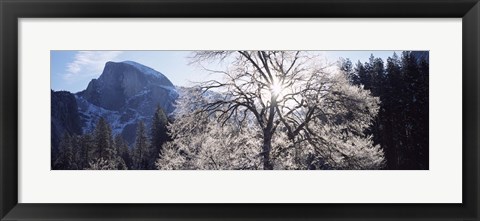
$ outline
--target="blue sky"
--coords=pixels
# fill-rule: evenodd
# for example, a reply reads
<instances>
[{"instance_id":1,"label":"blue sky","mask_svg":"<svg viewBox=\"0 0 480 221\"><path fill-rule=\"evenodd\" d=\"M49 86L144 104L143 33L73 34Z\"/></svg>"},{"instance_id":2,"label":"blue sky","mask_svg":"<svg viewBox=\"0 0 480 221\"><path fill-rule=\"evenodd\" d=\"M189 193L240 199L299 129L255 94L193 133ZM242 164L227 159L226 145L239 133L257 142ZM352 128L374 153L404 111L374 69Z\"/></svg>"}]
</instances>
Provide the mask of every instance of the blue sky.
<instances>
[{"instance_id":1,"label":"blue sky","mask_svg":"<svg viewBox=\"0 0 480 221\"><path fill-rule=\"evenodd\" d=\"M119 62L129 60L143 64L152 68L160 72L172 81L173 84L180 86L190 86L194 82L199 82L213 78L210 74L197 65L189 65L190 61L191 51L51 51L50 72L51 70L51 89L56 91L60 90L64 90L72 92L78 92L86 88L91 79L98 78L102 72L104 66L106 62L111 61ZM392 56L394 51L322 51L328 61L335 62L339 57L349 58L355 63L359 60L365 63L371 55L382 58L385 62L387 57ZM218 64L212 64L207 68L216 69L221 68ZM397 50L397 54L401 53Z\"/></svg>"}]
</instances>

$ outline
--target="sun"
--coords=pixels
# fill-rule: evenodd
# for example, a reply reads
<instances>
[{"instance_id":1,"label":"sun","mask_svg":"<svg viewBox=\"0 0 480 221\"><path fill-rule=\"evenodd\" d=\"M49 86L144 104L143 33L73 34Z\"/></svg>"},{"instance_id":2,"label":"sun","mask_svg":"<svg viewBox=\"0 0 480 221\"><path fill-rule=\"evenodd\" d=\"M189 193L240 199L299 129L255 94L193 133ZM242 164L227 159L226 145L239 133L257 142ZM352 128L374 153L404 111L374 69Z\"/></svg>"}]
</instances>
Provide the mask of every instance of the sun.
<instances>
[{"instance_id":1,"label":"sun","mask_svg":"<svg viewBox=\"0 0 480 221\"><path fill-rule=\"evenodd\" d=\"M270 91L271 95L275 97L276 101L282 101L287 92L286 89L285 85L281 82L277 80L274 80L270 86Z\"/></svg>"},{"instance_id":2,"label":"sun","mask_svg":"<svg viewBox=\"0 0 480 221\"><path fill-rule=\"evenodd\" d=\"M273 82L269 83L269 87L263 88L261 91L261 97L260 95L261 100L264 104L268 104L273 98L277 103L277 105L282 104L283 107L285 104L285 99L292 91L293 90L281 82L283 81L274 79Z\"/></svg>"},{"instance_id":3,"label":"sun","mask_svg":"<svg viewBox=\"0 0 480 221\"><path fill-rule=\"evenodd\" d=\"M278 97L282 92L283 90L283 86L278 82L273 82L273 83L270 87L270 89L273 95Z\"/></svg>"}]
</instances>

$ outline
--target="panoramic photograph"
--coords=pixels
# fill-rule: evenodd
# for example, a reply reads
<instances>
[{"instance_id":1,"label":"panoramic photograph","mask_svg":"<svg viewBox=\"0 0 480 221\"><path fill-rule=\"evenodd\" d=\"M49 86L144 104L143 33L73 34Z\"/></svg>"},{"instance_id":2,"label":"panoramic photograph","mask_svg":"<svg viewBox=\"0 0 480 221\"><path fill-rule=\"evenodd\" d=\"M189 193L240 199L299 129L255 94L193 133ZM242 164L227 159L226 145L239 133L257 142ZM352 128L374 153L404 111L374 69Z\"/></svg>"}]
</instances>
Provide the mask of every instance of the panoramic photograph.
<instances>
[{"instance_id":1,"label":"panoramic photograph","mask_svg":"<svg viewBox=\"0 0 480 221\"><path fill-rule=\"evenodd\" d=\"M51 50L50 54L51 100L51 170L429 170L429 51L228 51L91 51Z\"/></svg>"}]
</instances>

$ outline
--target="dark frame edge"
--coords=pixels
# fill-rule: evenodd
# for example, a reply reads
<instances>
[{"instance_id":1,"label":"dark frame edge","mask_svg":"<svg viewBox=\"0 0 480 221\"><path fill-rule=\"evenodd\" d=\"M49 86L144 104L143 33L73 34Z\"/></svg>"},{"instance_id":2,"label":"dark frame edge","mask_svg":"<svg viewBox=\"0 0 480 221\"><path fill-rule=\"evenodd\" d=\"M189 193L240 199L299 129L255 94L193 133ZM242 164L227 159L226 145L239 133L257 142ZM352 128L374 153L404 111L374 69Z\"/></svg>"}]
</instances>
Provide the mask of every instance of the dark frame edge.
<instances>
[{"instance_id":1,"label":"dark frame edge","mask_svg":"<svg viewBox=\"0 0 480 221\"><path fill-rule=\"evenodd\" d=\"M474 107L469 107L472 112L470 116L472 117L472 125L475 130L471 131L473 137L471 146L477 148L472 148L472 156L464 156L465 163L463 168L468 167L472 169L467 173L464 169L463 176L467 176L465 187L468 189L476 190L476 194L471 194L470 198L464 191L463 197L467 200L466 204L471 206L470 211L476 220L480 220L480 148L479 144L480 138L480 2L478 2L463 18L463 58L464 73L474 73L471 80L475 82L476 85L470 85L475 91L470 91L472 95L469 102L475 105Z\"/></svg>"},{"instance_id":2,"label":"dark frame edge","mask_svg":"<svg viewBox=\"0 0 480 221\"><path fill-rule=\"evenodd\" d=\"M463 168L463 189L476 190L476 194L468 194L464 190L462 198L467 211L472 220L479 220L480 180L479 172L480 164L479 137L479 133L480 117L479 119L480 92L479 88L480 82L480 9L480 3L476 3L465 15L462 20L462 51L463 61L462 68L464 73L462 82L463 88L463 117ZM470 153L465 150L470 147Z\"/></svg>"},{"instance_id":3,"label":"dark frame edge","mask_svg":"<svg viewBox=\"0 0 480 221\"><path fill-rule=\"evenodd\" d=\"M44 17L51 13L56 13L57 18L65 13L53 12L49 10L37 12L19 10L32 2L22 1L14 4L10 1L0 0L0 22L1 26L0 53L0 109L0 172L0 214L1 220L62 219L99 219L116 218L134 220L140 211L149 212L157 206L153 205L109 204L103 206L91 204L18 204L18 168L17 161L18 155L16 147L18 146L17 133L18 105L17 100L18 96L17 85L18 33L17 18L22 17L22 13L26 15ZM463 93L471 96L463 96L464 141L463 148L478 146L479 102L480 67L479 69L480 49L479 39L480 35L480 3L473 5L471 1L464 1L461 8L454 13L438 12L432 17L463 17L463 73L475 73L468 76L463 76ZM462 213L461 217L438 211L446 217L435 217L435 220L479 220L480 179L479 174L480 163L479 165L480 153L478 148L468 154L463 151L464 165L463 176L465 177L463 185L464 189L476 190L476 194L463 194L464 204L453 209L458 213ZM240 209L232 209L234 206L219 206L227 211L209 218L220 219L233 219L227 214L252 211L258 213L256 208L239 205ZM180 212L179 208L162 205L162 209L154 213L159 220L158 214L164 214L162 218L181 220L193 218L185 215L181 217L175 216L173 211ZM124 208L125 217L111 217L101 214L104 208L106 213L115 211L115 208ZM198 218L209 219L208 214L194 208L191 215L203 216ZM358 218L371 220L374 218L368 216L368 212L355 211L357 215L363 215ZM266 217L253 219L247 216L251 220L264 220L276 218L287 219L291 217ZM425 220L422 216L414 218L409 216L397 219L400 220L410 219ZM64 211L54 215L48 213L56 208ZM204 17L208 14L204 13L192 13L200 17ZM458 15L468 6L468 12ZM420 11L415 11L410 16L418 15ZM428 207L426 211L432 214L432 208ZM216 205L203 206L210 209ZM93 211L91 215L84 215L89 211ZM337 220L331 216L328 220ZM358 207L365 209L368 205ZM153 219L150 217L140 217L146 219ZM381 17L381 13L373 17ZM366 17L366 12L360 17ZM103 17L93 13L94 16ZM117 17L118 13L111 16ZM184 207L192 207L191 204ZM168 209L174 209L170 213ZM373 205L380 208L383 206ZM68 211L73 213L69 216ZM303 210L295 207L299 211ZM127 14L131 12L123 12ZM468 172L465 168L469 168Z\"/></svg>"},{"instance_id":4,"label":"dark frame edge","mask_svg":"<svg viewBox=\"0 0 480 221\"><path fill-rule=\"evenodd\" d=\"M342 17L346 18L393 17L423 18L434 17L461 17L476 4L479 0L295 0L173 0L141 0L136 2L131 0L0 0L4 2L10 10L18 13L18 17L36 17L47 18L57 17L74 18L78 17L103 18L136 17L136 18L159 17L208 17L229 18L248 17L263 18L294 17L311 18L315 17L330 18Z\"/></svg>"},{"instance_id":5,"label":"dark frame edge","mask_svg":"<svg viewBox=\"0 0 480 221\"><path fill-rule=\"evenodd\" d=\"M17 84L18 86L17 73L17 56L18 28L16 22L16 16L10 12L5 2L2 0L0 2L1 37L0 44L1 51L0 58L1 56L0 67L2 72L0 75L0 106L1 110L0 117L0 173L0 192L1 196L0 203L0 215L2 218L10 211L18 205L18 159L17 149L18 145L17 138L18 126L17 122L18 116L18 108L17 103L18 95ZM8 30L14 31L14 33L9 32Z\"/></svg>"}]
</instances>

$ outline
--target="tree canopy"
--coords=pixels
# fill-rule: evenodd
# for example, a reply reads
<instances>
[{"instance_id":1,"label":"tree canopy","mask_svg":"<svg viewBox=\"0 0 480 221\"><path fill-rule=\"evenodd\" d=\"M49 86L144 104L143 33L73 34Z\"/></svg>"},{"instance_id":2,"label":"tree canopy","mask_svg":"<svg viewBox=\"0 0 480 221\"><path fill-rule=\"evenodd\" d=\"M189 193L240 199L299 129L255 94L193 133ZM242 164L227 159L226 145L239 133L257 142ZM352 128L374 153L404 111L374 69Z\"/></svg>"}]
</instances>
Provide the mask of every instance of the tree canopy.
<instances>
[{"instance_id":1,"label":"tree canopy","mask_svg":"<svg viewBox=\"0 0 480 221\"><path fill-rule=\"evenodd\" d=\"M313 54L300 51L200 51L193 56L194 62L202 62L214 60L233 60L226 70L210 70L214 73L222 75L222 80L214 80L203 82L194 90L187 91L188 95L179 98L177 119L190 120L198 126L204 124L210 126L196 131L179 129L190 123L173 124L171 130L174 141L166 145L176 150L178 156L188 156L183 159L187 161L195 157L182 150L192 142L180 143L178 137L188 136L192 139L212 131L211 124L215 124L224 130L225 125L240 129L238 134L233 130L226 133L221 137L241 136L246 131L252 133L251 139L260 144L250 146L258 152L261 164L260 169L275 169L294 168L298 169L327 167L340 169L344 168L377 169L383 167L383 153L379 147L372 144L371 137L364 136L363 130L367 128L378 111L378 98L371 96L369 91L349 83L345 76L334 66L325 64ZM213 148L217 145L222 146L220 142L207 148ZM191 109L188 111L181 110L184 108ZM256 151L246 151L252 154Z\"/></svg>"}]
</instances>

